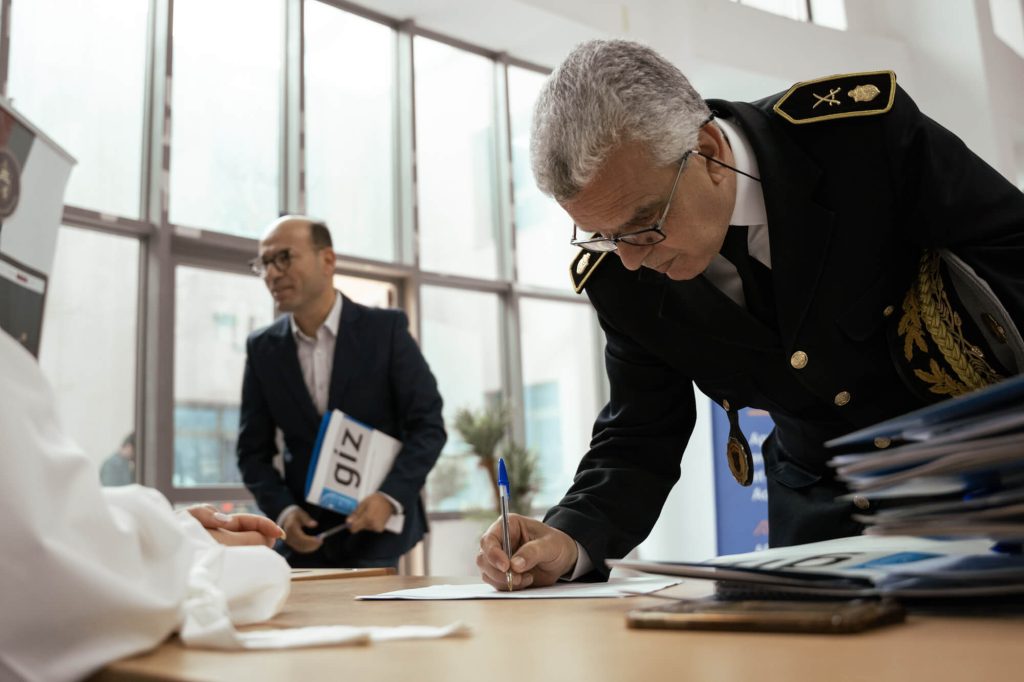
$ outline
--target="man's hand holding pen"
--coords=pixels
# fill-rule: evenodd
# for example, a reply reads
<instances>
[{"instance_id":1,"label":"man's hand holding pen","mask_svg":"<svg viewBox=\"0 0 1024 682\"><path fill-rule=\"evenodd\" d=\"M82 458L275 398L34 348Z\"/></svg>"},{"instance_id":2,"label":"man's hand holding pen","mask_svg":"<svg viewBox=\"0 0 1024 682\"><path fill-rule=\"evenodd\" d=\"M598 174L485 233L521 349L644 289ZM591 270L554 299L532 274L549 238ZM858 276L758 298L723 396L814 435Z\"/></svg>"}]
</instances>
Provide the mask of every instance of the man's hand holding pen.
<instances>
[{"instance_id":1,"label":"man's hand holding pen","mask_svg":"<svg viewBox=\"0 0 1024 682\"><path fill-rule=\"evenodd\" d=\"M498 518L489 528L481 539L476 561L483 581L501 591L506 591L508 587L506 572L512 570L512 589L551 585L576 566L577 548L575 541L565 533L534 519L517 514L510 513L508 529L511 546L515 549L510 561L502 546L502 519Z\"/></svg>"}]
</instances>

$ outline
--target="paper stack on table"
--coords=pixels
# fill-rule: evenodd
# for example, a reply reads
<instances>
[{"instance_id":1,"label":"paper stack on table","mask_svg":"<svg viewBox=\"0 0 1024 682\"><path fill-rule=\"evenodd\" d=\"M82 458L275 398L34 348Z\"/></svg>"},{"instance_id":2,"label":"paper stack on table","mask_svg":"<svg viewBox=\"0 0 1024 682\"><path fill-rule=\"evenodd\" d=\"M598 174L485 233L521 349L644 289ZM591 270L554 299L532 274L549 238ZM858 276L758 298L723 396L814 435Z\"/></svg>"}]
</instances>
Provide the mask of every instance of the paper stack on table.
<instances>
[{"instance_id":1,"label":"paper stack on table","mask_svg":"<svg viewBox=\"0 0 1024 682\"><path fill-rule=\"evenodd\" d=\"M886 596L909 598L960 600L986 596L1024 595L1024 555L994 551L992 541L980 539L964 540L944 540L907 537L884 537L856 536L821 542L720 557L699 563L610 560L607 565L658 574L717 581L718 597L739 599L760 598L828 597L839 598Z\"/></svg>"},{"instance_id":2,"label":"paper stack on table","mask_svg":"<svg viewBox=\"0 0 1024 682\"><path fill-rule=\"evenodd\" d=\"M865 445L871 451L836 456L830 463L852 492L847 497L858 495L873 501L877 511L855 517L866 525L868 534L990 538L1010 543L1024 543L1024 375L929 407L833 441L829 445ZM873 444L875 438L886 438L900 444L879 451Z\"/></svg>"}]
</instances>

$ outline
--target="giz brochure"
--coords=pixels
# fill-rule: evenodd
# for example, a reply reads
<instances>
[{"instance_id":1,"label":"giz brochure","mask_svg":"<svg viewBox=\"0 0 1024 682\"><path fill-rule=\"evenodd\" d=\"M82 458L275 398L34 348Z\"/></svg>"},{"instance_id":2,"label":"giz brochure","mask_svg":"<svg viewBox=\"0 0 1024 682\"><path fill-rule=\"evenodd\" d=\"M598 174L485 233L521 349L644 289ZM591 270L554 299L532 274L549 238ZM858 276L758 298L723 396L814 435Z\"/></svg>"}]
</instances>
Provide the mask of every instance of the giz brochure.
<instances>
[{"instance_id":1,"label":"giz brochure","mask_svg":"<svg viewBox=\"0 0 1024 682\"><path fill-rule=\"evenodd\" d=\"M367 426L338 410L334 410L323 417L307 475L306 501L346 516L354 511L360 501L378 490L402 446L401 442L387 434ZM386 527L389 532L400 533L404 524L404 515L393 514Z\"/></svg>"}]
</instances>

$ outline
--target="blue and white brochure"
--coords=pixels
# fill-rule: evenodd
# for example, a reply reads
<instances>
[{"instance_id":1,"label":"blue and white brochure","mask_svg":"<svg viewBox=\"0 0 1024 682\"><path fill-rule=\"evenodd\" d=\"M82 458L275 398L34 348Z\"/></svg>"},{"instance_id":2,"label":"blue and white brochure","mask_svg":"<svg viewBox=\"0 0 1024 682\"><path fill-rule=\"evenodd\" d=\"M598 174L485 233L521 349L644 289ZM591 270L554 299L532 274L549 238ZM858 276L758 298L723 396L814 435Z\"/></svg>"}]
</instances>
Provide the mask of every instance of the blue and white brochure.
<instances>
[{"instance_id":1,"label":"blue and white brochure","mask_svg":"<svg viewBox=\"0 0 1024 682\"><path fill-rule=\"evenodd\" d=\"M372 428L337 410L333 410L323 418L307 476L306 501L344 515L351 514L361 500L377 491L390 470L402 446L401 442L387 434ZM393 514L387 525L387 530L398 533L404 524L404 515Z\"/></svg>"}]
</instances>

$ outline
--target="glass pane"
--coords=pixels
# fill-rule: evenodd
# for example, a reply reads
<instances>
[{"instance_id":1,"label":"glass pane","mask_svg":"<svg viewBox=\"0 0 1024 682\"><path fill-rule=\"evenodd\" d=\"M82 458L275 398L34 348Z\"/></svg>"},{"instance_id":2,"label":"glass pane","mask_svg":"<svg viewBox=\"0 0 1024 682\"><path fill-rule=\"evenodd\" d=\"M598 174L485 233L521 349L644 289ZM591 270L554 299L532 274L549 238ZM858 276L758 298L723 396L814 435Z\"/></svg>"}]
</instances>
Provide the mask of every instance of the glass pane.
<instances>
[{"instance_id":1,"label":"glass pane","mask_svg":"<svg viewBox=\"0 0 1024 682\"><path fill-rule=\"evenodd\" d=\"M812 16L814 23L819 25L841 30L847 30L847 20L845 6L845 0L810 0L810 4Z\"/></svg>"},{"instance_id":2,"label":"glass pane","mask_svg":"<svg viewBox=\"0 0 1024 682\"><path fill-rule=\"evenodd\" d=\"M398 288L394 283L378 280L342 275L334 275L334 286L346 296L354 301L367 306L385 308L392 308L397 306L398 294Z\"/></svg>"},{"instance_id":3,"label":"glass pane","mask_svg":"<svg viewBox=\"0 0 1024 682\"><path fill-rule=\"evenodd\" d=\"M421 267L426 270L481 277L496 278L498 271L495 231L496 217L495 195L494 65L489 59L417 36L414 43L415 66L416 128L418 205Z\"/></svg>"},{"instance_id":4,"label":"glass pane","mask_svg":"<svg viewBox=\"0 0 1024 682\"><path fill-rule=\"evenodd\" d=\"M444 399L444 411L448 440L440 460L428 479L428 497L432 511L452 511L482 509L493 510L495 504L489 478L454 427L455 414L461 409L477 410L494 404L502 394L499 301L497 295L454 289L426 286L421 289L422 311L422 350L439 384L440 392Z\"/></svg>"},{"instance_id":5,"label":"glass pane","mask_svg":"<svg viewBox=\"0 0 1024 682\"><path fill-rule=\"evenodd\" d=\"M326 221L331 230L336 250L344 254L389 261L395 259L394 218L395 130L394 126L395 76L395 35L390 28L328 6L316 0L307 0L305 4L305 79L306 183L309 214Z\"/></svg>"},{"instance_id":6,"label":"glass pane","mask_svg":"<svg viewBox=\"0 0 1024 682\"><path fill-rule=\"evenodd\" d=\"M808 21L806 0L740 0L741 4L789 18L801 21Z\"/></svg>"},{"instance_id":7,"label":"glass pane","mask_svg":"<svg viewBox=\"0 0 1024 682\"><path fill-rule=\"evenodd\" d=\"M284 14L282 0L174 0L172 113L173 119L169 199L170 219L173 223L255 237L278 215L279 177L280 97L282 77Z\"/></svg>"},{"instance_id":8,"label":"glass pane","mask_svg":"<svg viewBox=\"0 0 1024 682\"><path fill-rule=\"evenodd\" d=\"M15 107L79 161L71 176L65 199L66 203L137 219L140 209L140 180L148 3L137 0L31 0L11 3L11 41L8 92Z\"/></svg>"},{"instance_id":9,"label":"glass pane","mask_svg":"<svg viewBox=\"0 0 1024 682\"><path fill-rule=\"evenodd\" d=\"M571 220L555 201L538 190L531 171L529 150L533 108L540 90L547 77L536 72L510 67L508 77L512 151L513 194L515 211L517 276L520 282L564 290L570 288L569 265L577 250L568 244L571 237Z\"/></svg>"},{"instance_id":10,"label":"glass pane","mask_svg":"<svg viewBox=\"0 0 1024 682\"><path fill-rule=\"evenodd\" d=\"M47 292L40 352L40 366L54 388L59 415L68 432L104 473L105 484L125 484L135 481L134 452L137 312L138 296L139 244L138 240L68 227L60 227L52 275Z\"/></svg>"},{"instance_id":11,"label":"glass pane","mask_svg":"<svg viewBox=\"0 0 1024 682\"><path fill-rule=\"evenodd\" d=\"M1020 56L1024 59L1024 6L1020 0L990 0L989 4L993 30L996 35L1000 39ZM814 4L814 10L817 15L817 4ZM825 0L815 0L815 2L822 2Z\"/></svg>"},{"instance_id":12,"label":"glass pane","mask_svg":"<svg viewBox=\"0 0 1024 682\"><path fill-rule=\"evenodd\" d=\"M520 304L526 445L538 455L543 484L534 500L535 508L546 508L559 500L570 484L581 457L587 451L594 420L600 407L597 351L599 347L595 336L594 313L589 305L556 302L524 298Z\"/></svg>"},{"instance_id":13,"label":"glass pane","mask_svg":"<svg viewBox=\"0 0 1024 682\"><path fill-rule=\"evenodd\" d=\"M246 339L251 331L271 323L273 316L272 301L262 282L256 277L224 273L180 266L176 269L175 378L174 427L175 431L173 486L178 487L241 483L235 456L241 388L246 349Z\"/></svg>"}]
</instances>

